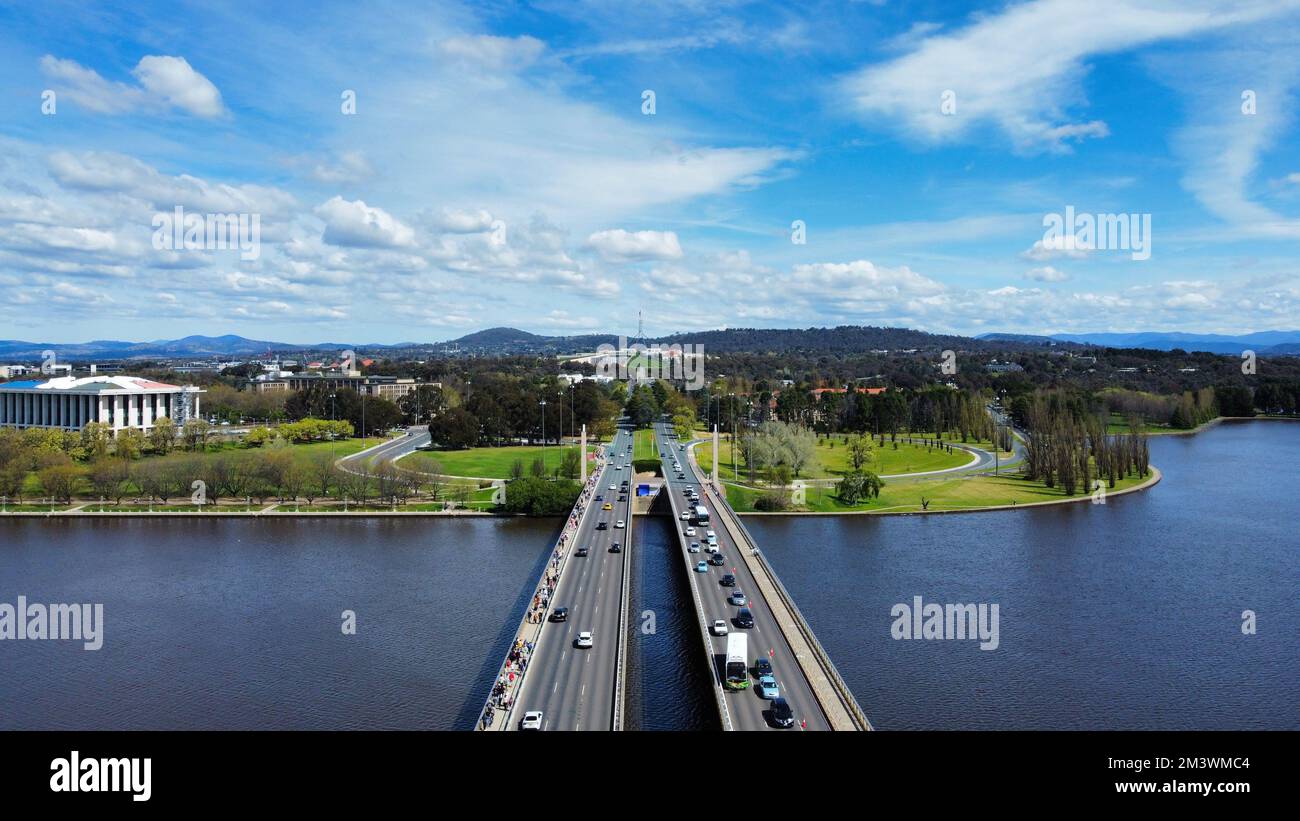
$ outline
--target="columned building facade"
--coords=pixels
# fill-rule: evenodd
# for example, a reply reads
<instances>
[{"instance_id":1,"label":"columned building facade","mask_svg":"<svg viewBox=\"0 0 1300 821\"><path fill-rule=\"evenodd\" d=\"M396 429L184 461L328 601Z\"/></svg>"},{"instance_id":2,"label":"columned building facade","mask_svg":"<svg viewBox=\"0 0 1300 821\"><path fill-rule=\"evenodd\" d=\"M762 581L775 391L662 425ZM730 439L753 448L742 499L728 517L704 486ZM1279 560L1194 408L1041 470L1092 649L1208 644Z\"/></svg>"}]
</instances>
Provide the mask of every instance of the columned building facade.
<instances>
[{"instance_id":1,"label":"columned building facade","mask_svg":"<svg viewBox=\"0 0 1300 821\"><path fill-rule=\"evenodd\" d=\"M151 430L157 418L166 416L179 426L189 419L199 418L199 395L204 391L192 386L177 386L129 376L92 376L84 378L64 377L46 380L0 383L0 426L58 428L75 431L94 421L108 425L114 433L127 428Z\"/></svg>"}]
</instances>

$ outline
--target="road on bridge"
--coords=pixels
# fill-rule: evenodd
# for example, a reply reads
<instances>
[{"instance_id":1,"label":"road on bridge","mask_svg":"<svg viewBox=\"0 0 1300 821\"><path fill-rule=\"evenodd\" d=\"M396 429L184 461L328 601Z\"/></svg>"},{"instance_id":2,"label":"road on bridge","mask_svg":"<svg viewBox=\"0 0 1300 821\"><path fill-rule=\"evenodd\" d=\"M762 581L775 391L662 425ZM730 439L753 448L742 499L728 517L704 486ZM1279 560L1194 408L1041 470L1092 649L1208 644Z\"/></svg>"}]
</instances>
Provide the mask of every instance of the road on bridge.
<instances>
[{"instance_id":1,"label":"road on bridge","mask_svg":"<svg viewBox=\"0 0 1300 821\"><path fill-rule=\"evenodd\" d=\"M655 424L659 450L663 453L663 468L666 479L663 492L670 493L681 550L685 551L691 541L701 542L701 553L686 553L691 568L710 557L703 549L709 528L715 532L719 548L726 561L724 566L707 565L707 572L689 571L690 582L698 591L709 623L716 619L726 619L729 630L748 633L750 684L745 690L725 690L725 700L734 730L779 729L770 720L771 702L763 699L752 671L758 657L766 657L771 661L781 694L794 712L795 729L828 730L830 726L783 633L765 602L752 598L760 593L746 562L742 560L727 528L721 527L714 505L702 491L703 478L695 473L685 450L686 444L673 438L669 423ZM704 505L710 513L710 525L696 526L696 537L686 537L683 532L692 524L678 517L692 506L684 493L688 485L700 492L699 504ZM715 685L723 680L727 638L710 634L714 663L713 674ZM754 619L753 628L740 628L735 621L740 607L729 603L729 597L737 590L744 592ZM725 587L719 582L724 574L735 575L736 587Z\"/></svg>"},{"instance_id":2,"label":"road on bridge","mask_svg":"<svg viewBox=\"0 0 1300 821\"><path fill-rule=\"evenodd\" d=\"M547 619L534 650L512 713L515 730L527 711L543 711L542 730L611 730L618 662L621 598L623 580L628 569L631 510L635 492L631 430L621 427L613 440L592 500L569 547L572 552L547 612ZM579 632L591 632L593 643L589 650L575 647ZM556 607L567 607L568 614L565 622L549 622ZM615 541L623 548L619 553L608 552ZM584 558L575 552L584 546L589 552ZM625 478L630 483L626 491L618 489ZM620 519L626 527L615 527Z\"/></svg>"}]
</instances>

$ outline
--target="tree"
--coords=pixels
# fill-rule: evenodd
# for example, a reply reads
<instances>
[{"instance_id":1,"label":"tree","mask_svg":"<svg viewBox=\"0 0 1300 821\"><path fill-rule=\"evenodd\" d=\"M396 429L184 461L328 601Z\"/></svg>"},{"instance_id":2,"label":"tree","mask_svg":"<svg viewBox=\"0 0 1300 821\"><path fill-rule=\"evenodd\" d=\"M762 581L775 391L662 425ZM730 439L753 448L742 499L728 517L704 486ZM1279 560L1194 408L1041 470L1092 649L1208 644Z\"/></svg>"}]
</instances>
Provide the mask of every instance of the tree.
<instances>
[{"instance_id":1,"label":"tree","mask_svg":"<svg viewBox=\"0 0 1300 821\"><path fill-rule=\"evenodd\" d=\"M90 422L83 426L80 436L82 445L88 458L93 461L104 458L109 454L112 444L112 429L109 424L98 422Z\"/></svg>"},{"instance_id":2,"label":"tree","mask_svg":"<svg viewBox=\"0 0 1300 821\"><path fill-rule=\"evenodd\" d=\"M70 457L60 453L61 458L51 459L48 464L37 472L37 478L43 494L57 501L70 501L76 486L81 477L81 473L73 463Z\"/></svg>"},{"instance_id":3,"label":"tree","mask_svg":"<svg viewBox=\"0 0 1300 821\"><path fill-rule=\"evenodd\" d=\"M478 443L480 428L477 418L463 407L449 408L429 422L429 433L434 444L440 447L450 449L462 449L474 446Z\"/></svg>"},{"instance_id":4,"label":"tree","mask_svg":"<svg viewBox=\"0 0 1300 821\"><path fill-rule=\"evenodd\" d=\"M88 476L93 494L98 497L110 499L119 504L128 491L130 480L130 463L124 458L104 457L92 463L88 472Z\"/></svg>"},{"instance_id":5,"label":"tree","mask_svg":"<svg viewBox=\"0 0 1300 821\"><path fill-rule=\"evenodd\" d=\"M518 479L524 477L524 468L523 459L517 458L511 462L510 471L510 479Z\"/></svg>"},{"instance_id":6,"label":"tree","mask_svg":"<svg viewBox=\"0 0 1300 821\"><path fill-rule=\"evenodd\" d=\"M120 431L114 443L115 454L122 458L132 460L139 458L142 454L146 443L145 434L138 428L127 428Z\"/></svg>"},{"instance_id":7,"label":"tree","mask_svg":"<svg viewBox=\"0 0 1300 821\"><path fill-rule=\"evenodd\" d=\"M563 451L560 469L560 475L567 479L574 479L578 477L580 473L581 461L582 457L577 448L568 448Z\"/></svg>"},{"instance_id":8,"label":"tree","mask_svg":"<svg viewBox=\"0 0 1300 821\"><path fill-rule=\"evenodd\" d=\"M848 438L849 460L852 468L852 472L857 473L862 471L865 466L871 462L874 457L872 439L859 435L855 435Z\"/></svg>"},{"instance_id":9,"label":"tree","mask_svg":"<svg viewBox=\"0 0 1300 821\"><path fill-rule=\"evenodd\" d=\"M148 436L151 449L160 454L169 454L175 445L176 435L176 425L168 416L161 416L154 420L154 424L150 431Z\"/></svg>"},{"instance_id":10,"label":"tree","mask_svg":"<svg viewBox=\"0 0 1300 821\"><path fill-rule=\"evenodd\" d=\"M191 419L186 421L182 427L182 437L188 450L194 451L206 449L207 441L211 432L211 425L204 419Z\"/></svg>"},{"instance_id":11,"label":"tree","mask_svg":"<svg viewBox=\"0 0 1300 821\"><path fill-rule=\"evenodd\" d=\"M849 505L854 505L864 499L878 498L884 483L874 472L856 470L845 475L837 484L837 495L842 502Z\"/></svg>"}]
</instances>

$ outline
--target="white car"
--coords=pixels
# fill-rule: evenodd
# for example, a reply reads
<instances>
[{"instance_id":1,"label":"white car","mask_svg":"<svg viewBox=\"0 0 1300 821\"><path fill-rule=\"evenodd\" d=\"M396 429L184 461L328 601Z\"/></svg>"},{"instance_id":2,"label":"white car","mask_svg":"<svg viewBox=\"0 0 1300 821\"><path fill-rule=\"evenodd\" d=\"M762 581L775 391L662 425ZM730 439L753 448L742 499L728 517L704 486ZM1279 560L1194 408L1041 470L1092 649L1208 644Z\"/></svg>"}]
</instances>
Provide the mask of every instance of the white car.
<instances>
[{"instance_id":1,"label":"white car","mask_svg":"<svg viewBox=\"0 0 1300 821\"><path fill-rule=\"evenodd\" d=\"M520 725L520 730L542 730L543 711L529 711L525 713Z\"/></svg>"},{"instance_id":2,"label":"white car","mask_svg":"<svg viewBox=\"0 0 1300 821\"><path fill-rule=\"evenodd\" d=\"M715 620L711 626L712 633L716 636L724 636L728 634L728 623L724 620Z\"/></svg>"},{"instance_id":3,"label":"white car","mask_svg":"<svg viewBox=\"0 0 1300 821\"><path fill-rule=\"evenodd\" d=\"M577 639L575 641L575 646L580 649L590 649L593 645L593 640L592 633L588 631L579 632Z\"/></svg>"},{"instance_id":4,"label":"white car","mask_svg":"<svg viewBox=\"0 0 1300 821\"><path fill-rule=\"evenodd\" d=\"M705 534L708 539L712 540L716 540L716 533L712 529L708 529Z\"/></svg>"},{"instance_id":5,"label":"white car","mask_svg":"<svg viewBox=\"0 0 1300 821\"><path fill-rule=\"evenodd\" d=\"M685 535L688 537L693 537L696 535L696 531L694 527L687 527L685 530Z\"/></svg>"},{"instance_id":6,"label":"white car","mask_svg":"<svg viewBox=\"0 0 1300 821\"><path fill-rule=\"evenodd\" d=\"M685 521L689 521L690 517L690 512L682 512L679 517L680 520Z\"/></svg>"},{"instance_id":7,"label":"white car","mask_svg":"<svg viewBox=\"0 0 1300 821\"><path fill-rule=\"evenodd\" d=\"M616 524L615 525L616 528L624 528L625 524L624 520L617 520Z\"/></svg>"},{"instance_id":8,"label":"white car","mask_svg":"<svg viewBox=\"0 0 1300 821\"><path fill-rule=\"evenodd\" d=\"M699 553L701 549L700 543L696 541L691 541L688 547L688 553Z\"/></svg>"},{"instance_id":9,"label":"white car","mask_svg":"<svg viewBox=\"0 0 1300 821\"><path fill-rule=\"evenodd\" d=\"M614 491L616 491L618 487L617 484L612 484L610 485L609 486L609 490Z\"/></svg>"},{"instance_id":10,"label":"white car","mask_svg":"<svg viewBox=\"0 0 1300 821\"><path fill-rule=\"evenodd\" d=\"M716 536L712 536L707 537L707 542L711 548L717 548L718 542Z\"/></svg>"},{"instance_id":11,"label":"white car","mask_svg":"<svg viewBox=\"0 0 1300 821\"><path fill-rule=\"evenodd\" d=\"M706 552L713 554L718 553L718 547L714 544L710 543L705 546Z\"/></svg>"}]
</instances>

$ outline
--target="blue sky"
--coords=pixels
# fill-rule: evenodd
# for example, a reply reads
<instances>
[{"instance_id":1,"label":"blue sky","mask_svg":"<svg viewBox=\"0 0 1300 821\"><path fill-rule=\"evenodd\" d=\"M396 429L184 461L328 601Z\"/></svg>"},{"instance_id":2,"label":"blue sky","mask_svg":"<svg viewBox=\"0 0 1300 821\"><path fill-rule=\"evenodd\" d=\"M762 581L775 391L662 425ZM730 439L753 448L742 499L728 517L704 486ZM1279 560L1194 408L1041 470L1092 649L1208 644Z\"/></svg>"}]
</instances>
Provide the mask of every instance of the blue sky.
<instances>
[{"instance_id":1,"label":"blue sky","mask_svg":"<svg viewBox=\"0 0 1300 821\"><path fill-rule=\"evenodd\" d=\"M0 288L0 337L60 342L228 333L293 342L439 340L502 323L542 333L633 332L639 309L651 334L710 328L875 324L957 333L1170 330L1231 333L1300 327L1300 152L1296 152L1300 2L1035 1L1001 4L855 2L851 3L650 2L366 4L275 4L274 10L209 3L136 3L128 10L80 3L0 4ZM188 214L256 214L261 230L257 251L156 248L153 218L181 206ZM1150 254L1045 242L1045 215L1074 213L1150 215ZM795 220L806 226L806 243L791 242ZM343 113L343 92L355 92L355 113ZM654 91L655 113L643 113L644 91Z\"/></svg>"}]
</instances>

